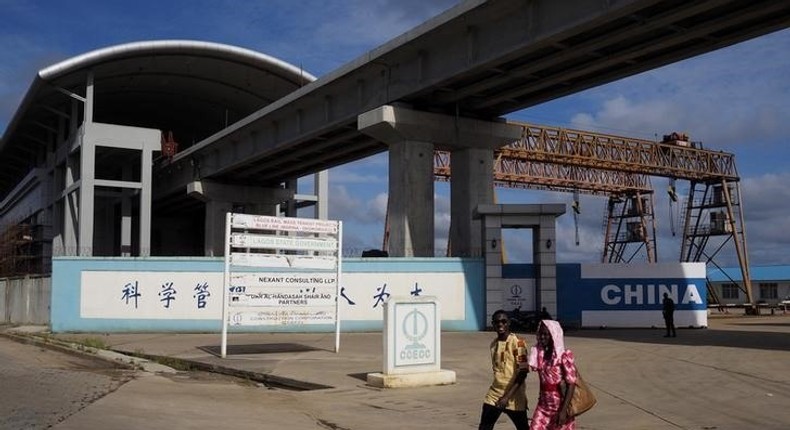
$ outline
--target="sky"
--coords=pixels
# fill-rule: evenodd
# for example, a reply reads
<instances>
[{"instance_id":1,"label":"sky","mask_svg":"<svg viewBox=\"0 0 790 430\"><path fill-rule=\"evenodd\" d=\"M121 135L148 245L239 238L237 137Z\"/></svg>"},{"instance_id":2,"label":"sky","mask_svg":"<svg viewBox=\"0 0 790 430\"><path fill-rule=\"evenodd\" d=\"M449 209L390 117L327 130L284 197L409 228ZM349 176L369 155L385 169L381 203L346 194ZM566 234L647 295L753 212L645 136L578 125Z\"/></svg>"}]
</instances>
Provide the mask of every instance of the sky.
<instances>
[{"instance_id":1,"label":"sky","mask_svg":"<svg viewBox=\"0 0 790 430\"><path fill-rule=\"evenodd\" d=\"M507 115L507 119L649 139L674 131L684 131L706 148L734 153L739 176L749 259L752 265L790 264L790 144L790 30L784 30ZM0 132L4 131L38 70L76 55L117 44L148 40L185 39L222 43L259 51L300 67L319 78L456 4L456 0L277 0L247 1L226 0L156 1L87 0L71 2L52 0L0 0ZM345 254L358 256L363 249L382 247L387 197L387 156L381 154L330 170L330 218L344 221ZM606 197L582 196L578 224L569 213L558 219L558 261L568 263L601 261ZM678 261L680 253L680 204L671 205L664 191L668 184L666 178L651 178L655 193L658 261ZM572 203L571 194L497 188L496 193L498 203ZM437 183L435 199L436 255L444 254L449 227L449 184ZM509 263L530 262L531 236L527 230L507 231L504 241ZM714 261L723 266L737 265L731 242L724 244ZM688 184L677 183L682 197ZM633 261L645 260L641 252ZM310 188L308 180L299 183Z\"/></svg>"}]
</instances>

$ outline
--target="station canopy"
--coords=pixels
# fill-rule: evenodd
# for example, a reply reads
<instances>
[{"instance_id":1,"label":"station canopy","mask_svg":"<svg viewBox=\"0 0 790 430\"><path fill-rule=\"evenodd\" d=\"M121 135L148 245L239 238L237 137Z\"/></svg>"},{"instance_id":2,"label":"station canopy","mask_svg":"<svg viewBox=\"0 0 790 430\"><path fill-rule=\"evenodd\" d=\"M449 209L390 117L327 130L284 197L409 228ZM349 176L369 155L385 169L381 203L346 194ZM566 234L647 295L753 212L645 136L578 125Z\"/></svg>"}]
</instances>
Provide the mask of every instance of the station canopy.
<instances>
[{"instance_id":1,"label":"station canopy","mask_svg":"<svg viewBox=\"0 0 790 430\"><path fill-rule=\"evenodd\" d=\"M93 72L94 92L94 122L152 128L172 133L181 150L202 140L312 81L316 78L293 65L261 53L228 45L197 41L166 40L129 43L100 49L62 61L38 72L0 140L0 202L32 168L43 165L43 155L52 149L53 136L58 133L60 121L69 122L72 103L80 103L78 111L83 112L80 98L84 98L89 73Z\"/></svg>"}]
</instances>

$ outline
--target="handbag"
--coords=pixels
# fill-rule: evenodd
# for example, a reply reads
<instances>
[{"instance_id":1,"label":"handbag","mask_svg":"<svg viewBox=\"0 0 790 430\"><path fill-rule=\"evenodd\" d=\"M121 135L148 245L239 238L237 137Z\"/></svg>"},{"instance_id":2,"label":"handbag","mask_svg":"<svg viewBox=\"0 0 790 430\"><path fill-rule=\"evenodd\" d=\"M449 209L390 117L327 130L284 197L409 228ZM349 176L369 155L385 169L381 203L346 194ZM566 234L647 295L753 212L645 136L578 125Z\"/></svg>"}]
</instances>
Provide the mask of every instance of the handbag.
<instances>
[{"instance_id":1,"label":"handbag","mask_svg":"<svg viewBox=\"0 0 790 430\"><path fill-rule=\"evenodd\" d=\"M566 412L568 417L575 417L591 409L597 402L597 400L592 391L577 369L577 379L573 393ZM563 382L563 400L567 392L567 384Z\"/></svg>"}]
</instances>

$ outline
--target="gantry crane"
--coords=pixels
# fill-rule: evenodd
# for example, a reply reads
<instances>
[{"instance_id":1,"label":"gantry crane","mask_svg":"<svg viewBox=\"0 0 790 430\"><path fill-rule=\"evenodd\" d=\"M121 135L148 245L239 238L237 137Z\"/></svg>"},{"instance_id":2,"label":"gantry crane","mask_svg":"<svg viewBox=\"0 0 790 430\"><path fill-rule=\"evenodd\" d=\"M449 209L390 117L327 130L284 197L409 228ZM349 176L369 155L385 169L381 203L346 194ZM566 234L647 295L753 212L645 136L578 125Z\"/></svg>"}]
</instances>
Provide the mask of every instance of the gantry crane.
<instances>
[{"instance_id":1,"label":"gantry crane","mask_svg":"<svg viewBox=\"0 0 790 430\"><path fill-rule=\"evenodd\" d=\"M508 146L495 151L493 175L495 186L509 188L523 188L574 193L574 218L579 215L578 194L609 196L609 213L605 221L606 241L602 261L611 263L620 262L629 262L642 248L646 248L648 262L655 262L655 226L653 218L653 190L648 176L638 173L599 169L583 166L558 164L526 160ZM434 173L436 180L447 181L450 177L450 152L436 151L434 158ZM624 214L616 215L622 201L627 205L635 199L644 204L636 212L630 209ZM645 234L635 236L633 226L626 224L637 213L639 225L652 226L652 230L646 227L642 230ZM637 249L626 256L626 247L631 244L638 244Z\"/></svg>"},{"instance_id":2,"label":"gantry crane","mask_svg":"<svg viewBox=\"0 0 790 430\"><path fill-rule=\"evenodd\" d=\"M747 254L745 228L741 211L739 182L733 154L702 149L700 145L692 144L685 135L675 133L665 136L661 142L555 127L516 123L522 126L524 132L519 140L495 151L494 179L497 186L546 189L609 195L603 261L615 262L626 261L625 246L630 243L643 243L647 248L648 259L655 258L655 225L653 215L652 190L647 176L657 176L690 181L690 190L685 209L680 261L714 263L713 259L727 242L733 241L743 277L743 289L750 304L754 305ZM435 151L434 174L438 180L447 180L450 175L449 152ZM724 242L712 252L705 252L710 236L724 236Z\"/></svg>"}]
</instances>

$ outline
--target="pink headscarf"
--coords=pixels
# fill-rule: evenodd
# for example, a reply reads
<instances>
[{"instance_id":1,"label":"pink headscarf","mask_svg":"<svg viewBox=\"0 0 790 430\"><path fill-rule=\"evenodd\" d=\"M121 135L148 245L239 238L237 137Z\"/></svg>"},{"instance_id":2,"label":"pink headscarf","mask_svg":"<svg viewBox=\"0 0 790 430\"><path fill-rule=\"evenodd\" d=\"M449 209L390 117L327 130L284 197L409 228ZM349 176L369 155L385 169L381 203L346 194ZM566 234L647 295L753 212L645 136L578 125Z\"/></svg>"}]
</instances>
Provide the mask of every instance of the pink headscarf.
<instances>
[{"instance_id":1,"label":"pink headscarf","mask_svg":"<svg viewBox=\"0 0 790 430\"><path fill-rule=\"evenodd\" d=\"M542 320L538 327L538 334L543 326L548 330L548 331L552 339L553 347L552 365L558 364L561 357L565 350L563 331L559 323L553 320ZM543 349L536 346L532 346L530 352L528 359L528 363L531 368L540 369L543 363Z\"/></svg>"}]
</instances>

